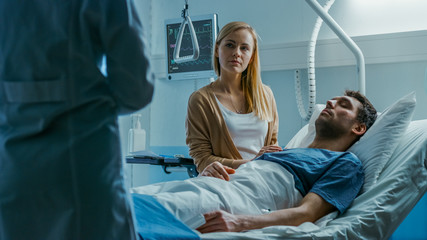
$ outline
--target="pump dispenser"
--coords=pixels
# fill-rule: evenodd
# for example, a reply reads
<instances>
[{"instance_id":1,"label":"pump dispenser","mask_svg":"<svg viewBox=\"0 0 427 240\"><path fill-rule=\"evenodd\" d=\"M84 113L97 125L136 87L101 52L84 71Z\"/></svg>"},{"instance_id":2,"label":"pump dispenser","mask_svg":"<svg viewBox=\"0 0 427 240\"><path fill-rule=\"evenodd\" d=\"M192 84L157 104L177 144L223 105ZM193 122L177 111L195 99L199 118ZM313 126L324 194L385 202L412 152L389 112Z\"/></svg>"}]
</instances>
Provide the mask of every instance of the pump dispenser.
<instances>
[{"instance_id":1,"label":"pump dispenser","mask_svg":"<svg viewBox=\"0 0 427 240\"><path fill-rule=\"evenodd\" d=\"M141 128L141 124L140 120L141 116L140 114L132 114L131 117L131 128L129 129L128 138L128 154L130 154L137 151L141 151L145 150L146 140L146 134L145 130Z\"/></svg>"}]
</instances>

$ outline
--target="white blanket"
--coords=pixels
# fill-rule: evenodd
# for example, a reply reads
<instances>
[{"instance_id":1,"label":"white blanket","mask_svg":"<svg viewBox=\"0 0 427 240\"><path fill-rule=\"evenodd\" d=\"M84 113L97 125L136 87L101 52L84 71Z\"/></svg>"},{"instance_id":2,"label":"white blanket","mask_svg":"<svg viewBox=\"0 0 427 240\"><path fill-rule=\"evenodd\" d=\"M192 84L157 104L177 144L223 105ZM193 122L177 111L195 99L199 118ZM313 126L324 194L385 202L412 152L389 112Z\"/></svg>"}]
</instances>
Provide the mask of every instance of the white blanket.
<instances>
[{"instance_id":1,"label":"white blanket","mask_svg":"<svg viewBox=\"0 0 427 240\"><path fill-rule=\"evenodd\" d=\"M250 214L255 215L264 213L270 211L293 207L301 201L302 196L295 188L294 180L292 174L277 164L269 161L257 160L243 165L237 169L236 173L231 175L230 181L225 181L217 178L209 177L200 177L188 179L184 181L173 181L144 186L131 189L131 192L152 195L164 206L179 219L192 228L196 228L204 223L204 219L202 214L215 210L223 210L235 214Z\"/></svg>"}]
</instances>

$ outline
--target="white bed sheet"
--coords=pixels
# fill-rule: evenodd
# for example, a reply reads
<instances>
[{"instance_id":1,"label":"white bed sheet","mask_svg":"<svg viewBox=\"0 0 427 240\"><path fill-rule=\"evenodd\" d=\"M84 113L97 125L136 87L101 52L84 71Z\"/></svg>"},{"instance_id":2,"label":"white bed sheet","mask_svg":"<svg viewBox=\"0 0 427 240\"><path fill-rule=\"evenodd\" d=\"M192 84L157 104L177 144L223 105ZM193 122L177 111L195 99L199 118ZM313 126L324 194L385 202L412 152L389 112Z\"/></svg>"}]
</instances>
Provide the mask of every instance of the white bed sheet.
<instances>
[{"instance_id":1,"label":"white bed sheet","mask_svg":"<svg viewBox=\"0 0 427 240\"><path fill-rule=\"evenodd\" d=\"M294 186L294 179L292 174L275 163L268 161L257 160L243 165L236 170L236 174L232 174L229 181L225 181L217 178L209 177L200 177L188 179L184 181L176 181L164 182L130 189L134 193L153 195L155 194L154 198L179 219L190 227L195 228L205 223L202 213L210 212L216 210L221 209L234 214L248 214L255 215L264 214L263 210L269 209L273 211L286 208L294 207L301 201L302 197L298 190Z\"/></svg>"},{"instance_id":2,"label":"white bed sheet","mask_svg":"<svg viewBox=\"0 0 427 240\"><path fill-rule=\"evenodd\" d=\"M416 204L427 191L427 119L411 122L409 126L390 159L386 164L378 179L377 184L369 190L356 198L351 207L343 214L332 220L332 216L327 216L324 222L316 224L305 223L297 227L285 226L278 226L238 233L216 233L200 234L201 238L206 240L211 239L388 239Z\"/></svg>"}]
</instances>

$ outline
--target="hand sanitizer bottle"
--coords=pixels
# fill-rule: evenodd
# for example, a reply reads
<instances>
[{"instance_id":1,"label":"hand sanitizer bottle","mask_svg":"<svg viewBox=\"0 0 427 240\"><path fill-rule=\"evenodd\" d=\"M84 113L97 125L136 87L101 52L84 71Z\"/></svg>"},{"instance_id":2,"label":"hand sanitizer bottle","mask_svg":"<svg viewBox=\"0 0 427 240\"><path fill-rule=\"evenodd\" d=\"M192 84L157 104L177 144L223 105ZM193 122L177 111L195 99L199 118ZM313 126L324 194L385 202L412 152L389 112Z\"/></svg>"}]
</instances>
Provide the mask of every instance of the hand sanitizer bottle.
<instances>
[{"instance_id":1,"label":"hand sanitizer bottle","mask_svg":"<svg viewBox=\"0 0 427 240\"><path fill-rule=\"evenodd\" d=\"M146 140L146 134L145 130L141 128L141 124L140 120L141 116L140 114L132 114L131 117L131 128L129 129L128 138L128 154L130 154L134 152L141 151L145 150Z\"/></svg>"}]
</instances>

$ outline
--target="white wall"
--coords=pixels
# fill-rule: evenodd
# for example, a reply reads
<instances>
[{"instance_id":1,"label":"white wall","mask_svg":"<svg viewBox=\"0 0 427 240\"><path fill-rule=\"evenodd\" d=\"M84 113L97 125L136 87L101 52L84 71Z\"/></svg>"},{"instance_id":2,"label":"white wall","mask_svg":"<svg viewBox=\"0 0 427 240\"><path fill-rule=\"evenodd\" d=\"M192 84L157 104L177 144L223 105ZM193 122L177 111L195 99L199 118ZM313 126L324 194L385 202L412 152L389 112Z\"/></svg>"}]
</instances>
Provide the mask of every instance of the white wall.
<instances>
[{"instance_id":1,"label":"white wall","mask_svg":"<svg viewBox=\"0 0 427 240\"><path fill-rule=\"evenodd\" d=\"M219 26L221 27L229 22L238 20L247 22L255 28L262 39L261 44L269 44L305 41L309 39L316 16L311 8L302 0L223 0L212 1L208 0L189 0L189 15L197 15L215 13L219 14ZM329 11L331 15L350 36L359 36L377 34L423 30L427 30L427 15L425 11L427 7L427 1L416 0L337 0ZM185 2L184 0L150 0L135 0L145 2L137 5L144 16L151 15L151 39L154 44L152 54L164 54L165 49L164 44L165 39L164 20L171 18L180 18L181 11ZM320 32L319 39L335 38L334 33L325 27ZM151 13L146 12L151 9ZM322 3L326 1L318 1Z\"/></svg>"}]
</instances>

